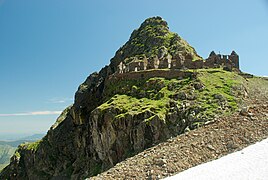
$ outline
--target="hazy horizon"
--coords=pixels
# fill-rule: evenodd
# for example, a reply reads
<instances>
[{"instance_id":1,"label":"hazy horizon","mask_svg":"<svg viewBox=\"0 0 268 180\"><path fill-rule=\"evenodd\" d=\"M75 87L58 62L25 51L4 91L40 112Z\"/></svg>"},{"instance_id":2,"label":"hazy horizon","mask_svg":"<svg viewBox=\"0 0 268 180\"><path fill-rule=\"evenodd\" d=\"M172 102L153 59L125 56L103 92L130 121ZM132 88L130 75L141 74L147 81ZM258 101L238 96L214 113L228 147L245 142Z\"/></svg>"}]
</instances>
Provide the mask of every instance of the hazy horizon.
<instances>
[{"instance_id":1,"label":"hazy horizon","mask_svg":"<svg viewBox=\"0 0 268 180\"><path fill-rule=\"evenodd\" d=\"M25 139L27 137L35 135L40 135L38 134L42 135L40 134L44 135L47 133L45 132L41 132L37 133L0 133L0 141L13 141Z\"/></svg>"}]
</instances>

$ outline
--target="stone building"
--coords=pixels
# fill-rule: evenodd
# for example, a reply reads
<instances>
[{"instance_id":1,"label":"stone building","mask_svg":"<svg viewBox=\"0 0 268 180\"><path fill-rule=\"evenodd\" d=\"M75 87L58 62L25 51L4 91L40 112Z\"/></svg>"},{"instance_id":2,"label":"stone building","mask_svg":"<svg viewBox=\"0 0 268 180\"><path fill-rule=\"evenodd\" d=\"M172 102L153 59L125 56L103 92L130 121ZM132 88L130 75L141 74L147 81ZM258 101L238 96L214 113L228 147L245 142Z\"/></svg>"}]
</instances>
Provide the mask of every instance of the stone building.
<instances>
[{"instance_id":1,"label":"stone building","mask_svg":"<svg viewBox=\"0 0 268 180\"><path fill-rule=\"evenodd\" d=\"M212 68L216 68L221 66L226 67L224 66L229 67L239 69L239 57L235 51L232 51L231 55L225 55L217 54L213 51L212 51L209 56L204 63L205 67Z\"/></svg>"},{"instance_id":2,"label":"stone building","mask_svg":"<svg viewBox=\"0 0 268 180\"><path fill-rule=\"evenodd\" d=\"M134 72L153 69L192 69L213 68L217 68L222 67L229 70L235 69L239 70L239 57L235 51L234 51L229 55L216 54L213 50L207 59L203 60L205 59L194 60L192 55L191 54L181 55L183 54L178 54L173 57L169 54L160 54L160 56L155 56L148 58L144 56L139 57L141 58L134 57L125 59L124 61L119 64L117 69L117 73L121 73Z\"/></svg>"}]
</instances>

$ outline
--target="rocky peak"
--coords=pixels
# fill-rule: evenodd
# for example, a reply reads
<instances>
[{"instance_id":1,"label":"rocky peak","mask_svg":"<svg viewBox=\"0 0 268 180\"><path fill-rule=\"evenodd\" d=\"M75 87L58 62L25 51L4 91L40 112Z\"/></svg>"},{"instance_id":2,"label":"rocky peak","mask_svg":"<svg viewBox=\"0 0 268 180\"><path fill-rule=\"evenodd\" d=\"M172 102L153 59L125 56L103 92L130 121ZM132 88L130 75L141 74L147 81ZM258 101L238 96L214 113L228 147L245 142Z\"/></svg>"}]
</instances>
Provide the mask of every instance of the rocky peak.
<instances>
[{"instance_id":1,"label":"rocky peak","mask_svg":"<svg viewBox=\"0 0 268 180\"><path fill-rule=\"evenodd\" d=\"M132 34L131 35L130 40L134 40L132 41L138 40L144 40L139 42L141 43L145 43L146 39L140 39L141 37L142 36L148 38L150 38L160 36L164 36L169 34L169 28L167 22L160 17L153 17L145 20L138 29L134 30ZM135 39L136 38L138 39Z\"/></svg>"},{"instance_id":2,"label":"rocky peak","mask_svg":"<svg viewBox=\"0 0 268 180\"><path fill-rule=\"evenodd\" d=\"M151 26L155 26L160 25L164 27L168 28L168 23L162 18L158 16L156 17L147 18L143 23L142 23L140 28L143 28L147 26L147 25Z\"/></svg>"},{"instance_id":3,"label":"rocky peak","mask_svg":"<svg viewBox=\"0 0 268 180\"><path fill-rule=\"evenodd\" d=\"M120 62L124 61L127 62L131 62L131 59L135 59L134 57L140 58L145 56L145 57L149 58L157 56L159 58L170 55L172 57L181 56L188 57L192 57L192 60L201 59L201 57L196 53L195 49L191 46L183 39L176 33L170 32L167 22L160 17L152 17L145 20L138 29L134 30L131 35L129 40L117 51L115 55L111 60L111 65L112 69L116 68Z\"/></svg>"}]
</instances>

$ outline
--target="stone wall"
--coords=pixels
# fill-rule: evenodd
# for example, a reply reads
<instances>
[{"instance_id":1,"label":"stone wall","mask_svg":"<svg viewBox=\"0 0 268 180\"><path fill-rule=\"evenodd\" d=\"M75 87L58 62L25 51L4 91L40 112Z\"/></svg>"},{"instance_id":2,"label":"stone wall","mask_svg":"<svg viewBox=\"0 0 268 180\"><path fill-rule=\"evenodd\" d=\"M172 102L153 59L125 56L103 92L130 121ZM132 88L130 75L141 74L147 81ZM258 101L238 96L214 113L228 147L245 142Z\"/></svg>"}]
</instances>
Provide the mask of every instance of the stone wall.
<instances>
[{"instance_id":1,"label":"stone wall","mask_svg":"<svg viewBox=\"0 0 268 180\"><path fill-rule=\"evenodd\" d=\"M144 57L139 57L141 58L136 57L126 60L122 62L118 65L117 73L121 73L134 72L153 69L195 69L210 68L214 68L223 67L229 70L235 69L239 70L239 57L235 51L234 51L229 55L225 55L217 54L213 51L212 51L209 56L206 60L193 60L191 55L187 54L183 56L179 54L173 57L171 55L161 56L160 58L157 56L152 57L148 58Z\"/></svg>"},{"instance_id":2,"label":"stone wall","mask_svg":"<svg viewBox=\"0 0 268 180\"><path fill-rule=\"evenodd\" d=\"M239 57L236 53L235 51L231 51L233 52L229 55L225 55L217 54L213 51L212 51L209 56L204 63L205 67L212 68L219 67L221 66L231 68L235 68L239 70Z\"/></svg>"},{"instance_id":3,"label":"stone wall","mask_svg":"<svg viewBox=\"0 0 268 180\"><path fill-rule=\"evenodd\" d=\"M108 77L106 82L113 83L117 81L128 79L126 80L133 80L143 78L143 79L147 79L155 77L161 77L169 79L175 78L182 79L188 77L194 77L195 72L189 72L181 71L177 69L151 69L153 70L142 71L123 73L117 73L113 74Z\"/></svg>"}]
</instances>

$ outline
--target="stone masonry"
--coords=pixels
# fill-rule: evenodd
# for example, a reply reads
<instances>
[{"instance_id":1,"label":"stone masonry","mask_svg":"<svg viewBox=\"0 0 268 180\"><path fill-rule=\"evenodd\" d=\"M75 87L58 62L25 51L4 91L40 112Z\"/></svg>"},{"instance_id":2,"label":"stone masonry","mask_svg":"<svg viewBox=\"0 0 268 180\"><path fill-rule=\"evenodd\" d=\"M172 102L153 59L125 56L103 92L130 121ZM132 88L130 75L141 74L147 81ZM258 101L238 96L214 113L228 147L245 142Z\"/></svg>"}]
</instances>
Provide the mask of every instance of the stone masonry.
<instances>
[{"instance_id":1,"label":"stone masonry","mask_svg":"<svg viewBox=\"0 0 268 180\"><path fill-rule=\"evenodd\" d=\"M141 71L153 69L192 69L213 68L217 68L222 67L227 70L231 70L230 71L234 69L239 70L239 57L235 51L234 51L229 55L216 54L213 50L207 59L193 60L191 55L183 55L179 54L174 57L168 54L169 55L163 56L156 56L148 58L144 56L138 57L132 57L129 59L125 60L119 64L117 69L117 73L124 73Z\"/></svg>"}]
</instances>

